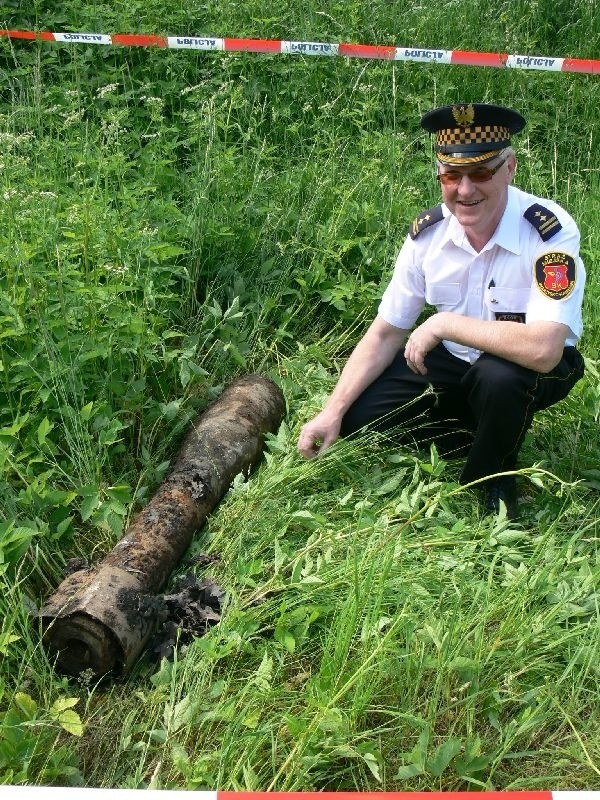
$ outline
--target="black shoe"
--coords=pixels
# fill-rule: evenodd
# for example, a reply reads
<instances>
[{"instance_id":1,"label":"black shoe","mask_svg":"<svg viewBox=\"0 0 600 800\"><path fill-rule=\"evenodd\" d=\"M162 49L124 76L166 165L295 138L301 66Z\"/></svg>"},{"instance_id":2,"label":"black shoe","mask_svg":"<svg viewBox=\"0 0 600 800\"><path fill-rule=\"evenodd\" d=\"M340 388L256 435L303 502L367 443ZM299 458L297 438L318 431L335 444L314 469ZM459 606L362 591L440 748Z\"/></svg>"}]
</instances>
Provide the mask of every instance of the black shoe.
<instances>
[{"instance_id":1,"label":"black shoe","mask_svg":"<svg viewBox=\"0 0 600 800\"><path fill-rule=\"evenodd\" d=\"M498 513L500 509L500 501L503 501L506 507L506 515L509 520L515 520L518 515L517 502L516 481L515 476L510 475L491 479L485 483L484 488L485 493L484 504L485 510L489 513Z\"/></svg>"}]
</instances>

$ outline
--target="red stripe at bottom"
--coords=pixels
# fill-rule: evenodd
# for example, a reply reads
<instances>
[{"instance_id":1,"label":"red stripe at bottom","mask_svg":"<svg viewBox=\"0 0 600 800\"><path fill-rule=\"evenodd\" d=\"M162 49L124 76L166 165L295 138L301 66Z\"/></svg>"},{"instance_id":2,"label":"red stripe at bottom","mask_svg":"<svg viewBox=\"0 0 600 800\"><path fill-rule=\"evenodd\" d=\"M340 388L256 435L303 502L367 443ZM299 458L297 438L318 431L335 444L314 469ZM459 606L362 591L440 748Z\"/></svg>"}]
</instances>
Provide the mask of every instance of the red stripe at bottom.
<instances>
[{"instance_id":1,"label":"red stripe at bottom","mask_svg":"<svg viewBox=\"0 0 600 800\"><path fill-rule=\"evenodd\" d=\"M307 792L238 792L218 791L218 800L309 800L342 800L346 799L351 800L517 800L552 800L552 791L498 791L480 792L476 791L460 792Z\"/></svg>"}]
</instances>

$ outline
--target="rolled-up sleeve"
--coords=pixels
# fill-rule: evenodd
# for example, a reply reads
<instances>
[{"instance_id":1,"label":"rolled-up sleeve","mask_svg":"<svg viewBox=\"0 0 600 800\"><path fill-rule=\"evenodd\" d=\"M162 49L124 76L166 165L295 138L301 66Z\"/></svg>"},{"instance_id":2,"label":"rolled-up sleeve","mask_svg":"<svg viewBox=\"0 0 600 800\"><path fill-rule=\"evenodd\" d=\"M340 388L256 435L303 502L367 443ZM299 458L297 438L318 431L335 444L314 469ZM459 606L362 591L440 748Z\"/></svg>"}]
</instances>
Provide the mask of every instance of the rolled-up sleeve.
<instances>
[{"instance_id":1,"label":"rolled-up sleeve","mask_svg":"<svg viewBox=\"0 0 600 800\"><path fill-rule=\"evenodd\" d=\"M420 265L416 263L414 241L407 237L396 260L392 277L382 297L378 311L379 315L388 323L398 328L411 329L415 323L425 304L425 278Z\"/></svg>"}]
</instances>

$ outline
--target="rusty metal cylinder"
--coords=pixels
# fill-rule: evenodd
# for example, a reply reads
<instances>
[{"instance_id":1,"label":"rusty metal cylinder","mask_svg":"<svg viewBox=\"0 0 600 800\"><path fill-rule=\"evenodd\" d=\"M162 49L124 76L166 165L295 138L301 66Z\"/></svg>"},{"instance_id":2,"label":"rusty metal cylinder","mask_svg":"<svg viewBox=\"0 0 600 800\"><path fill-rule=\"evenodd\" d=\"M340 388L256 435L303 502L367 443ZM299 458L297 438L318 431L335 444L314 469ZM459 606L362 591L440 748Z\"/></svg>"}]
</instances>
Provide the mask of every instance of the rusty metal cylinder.
<instances>
[{"instance_id":1,"label":"rusty metal cylinder","mask_svg":"<svg viewBox=\"0 0 600 800\"><path fill-rule=\"evenodd\" d=\"M257 375L246 375L230 384L218 399L205 409L191 426L170 472L150 501L134 519L122 538L97 566L75 572L65 579L40 611L44 644L59 671L73 676L90 669L94 676L121 675L129 670L142 652L155 625L157 603L153 601L188 547L194 534L227 491L236 475L249 472L259 460L263 450L265 433L276 432L283 418L285 405L281 390L270 379Z\"/></svg>"}]
</instances>

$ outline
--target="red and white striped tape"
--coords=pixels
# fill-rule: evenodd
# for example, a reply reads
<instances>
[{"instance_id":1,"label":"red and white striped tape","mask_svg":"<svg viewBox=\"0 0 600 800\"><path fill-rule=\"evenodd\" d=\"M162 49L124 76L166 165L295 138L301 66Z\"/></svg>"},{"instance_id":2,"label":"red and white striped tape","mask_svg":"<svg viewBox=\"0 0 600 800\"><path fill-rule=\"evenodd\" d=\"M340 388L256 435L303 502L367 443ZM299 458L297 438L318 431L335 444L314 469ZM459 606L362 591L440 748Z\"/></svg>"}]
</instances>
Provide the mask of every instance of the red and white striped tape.
<instances>
[{"instance_id":1,"label":"red and white striped tape","mask_svg":"<svg viewBox=\"0 0 600 800\"><path fill-rule=\"evenodd\" d=\"M501 791L480 792L476 791L462 792L365 792L243 792L209 791L111 789L96 789L49 787L6 786L1 788L3 800L51 800L141 800L148 797L148 790L152 797L156 796L158 800L600 800L600 791Z\"/></svg>"},{"instance_id":2,"label":"red and white striped tape","mask_svg":"<svg viewBox=\"0 0 600 800\"><path fill-rule=\"evenodd\" d=\"M398 46L273 40L264 39L224 38L208 36L169 36L134 34L109 34L74 32L39 32L8 30L0 30L0 36L16 39L51 41L74 44L101 45L152 46L174 49L184 49L206 51L229 51L312 56L341 56L357 58L501 68L529 69L546 71L600 74L600 60L540 56L514 55L498 53Z\"/></svg>"}]
</instances>

